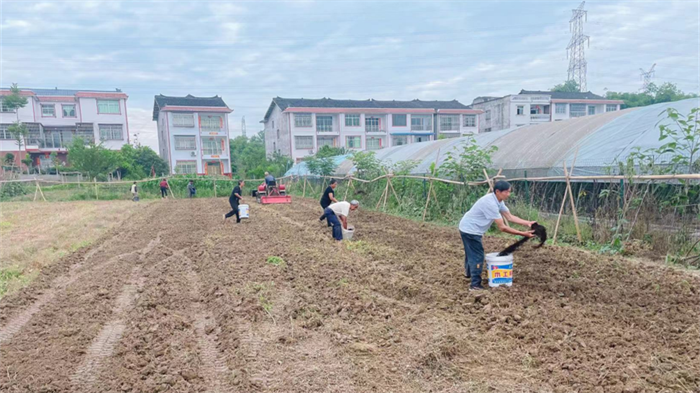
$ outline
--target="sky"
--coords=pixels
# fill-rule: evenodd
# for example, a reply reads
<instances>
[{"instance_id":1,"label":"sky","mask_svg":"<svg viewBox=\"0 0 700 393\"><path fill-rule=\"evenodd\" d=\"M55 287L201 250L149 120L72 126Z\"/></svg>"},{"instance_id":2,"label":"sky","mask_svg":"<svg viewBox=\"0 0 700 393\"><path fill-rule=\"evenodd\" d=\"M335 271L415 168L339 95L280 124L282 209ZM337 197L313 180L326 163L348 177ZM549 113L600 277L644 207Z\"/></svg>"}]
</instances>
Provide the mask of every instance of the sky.
<instances>
[{"instance_id":1,"label":"sky","mask_svg":"<svg viewBox=\"0 0 700 393\"><path fill-rule=\"evenodd\" d=\"M105 1L75 0L34 1L28 0L0 0L0 86L18 83L20 87L82 89L121 89L127 94L130 131L141 143L157 150L156 122L152 121L153 95L221 96L233 111L229 118L231 138L240 135L241 117L245 117L248 137L262 129L261 121L273 97L399 100L457 100L468 105L475 97L513 94L523 90L545 90L567 79L568 63L566 48L571 38L569 19L580 1L504 1L274 0L228 1L111 0ZM612 1L595 0L584 3L589 16L583 30L591 39L586 51L588 90L601 95L608 91L637 91L641 86L640 69L656 64L655 83L672 82L685 92L700 92L700 8L698 0Z\"/></svg>"}]
</instances>

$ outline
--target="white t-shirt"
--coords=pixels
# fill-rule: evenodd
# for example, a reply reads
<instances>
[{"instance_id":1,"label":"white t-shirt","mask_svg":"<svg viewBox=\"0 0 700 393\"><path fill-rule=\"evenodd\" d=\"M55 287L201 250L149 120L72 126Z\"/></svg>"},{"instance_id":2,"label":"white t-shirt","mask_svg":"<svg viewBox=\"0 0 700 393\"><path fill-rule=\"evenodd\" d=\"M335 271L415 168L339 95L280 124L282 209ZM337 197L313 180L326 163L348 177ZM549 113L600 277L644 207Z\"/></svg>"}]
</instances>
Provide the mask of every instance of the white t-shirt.
<instances>
[{"instance_id":1,"label":"white t-shirt","mask_svg":"<svg viewBox=\"0 0 700 393\"><path fill-rule=\"evenodd\" d=\"M346 217L349 215L350 207L350 203L346 201L342 201L340 202L334 203L328 206L336 215L337 216L341 216L341 215Z\"/></svg>"},{"instance_id":2,"label":"white t-shirt","mask_svg":"<svg viewBox=\"0 0 700 393\"><path fill-rule=\"evenodd\" d=\"M134 193L136 193L136 187L138 187L134 184L132 184L131 188L131 192Z\"/></svg>"},{"instance_id":3,"label":"white t-shirt","mask_svg":"<svg viewBox=\"0 0 700 393\"><path fill-rule=\"evenodd\" d=\"M459 230L464 233L482 236L490 227L494 220L502 218L500 212L510 212L503 201L499 202L494 193L489 193L479 199L463 217L459 224Z\"/></svg>"}]
</instances>

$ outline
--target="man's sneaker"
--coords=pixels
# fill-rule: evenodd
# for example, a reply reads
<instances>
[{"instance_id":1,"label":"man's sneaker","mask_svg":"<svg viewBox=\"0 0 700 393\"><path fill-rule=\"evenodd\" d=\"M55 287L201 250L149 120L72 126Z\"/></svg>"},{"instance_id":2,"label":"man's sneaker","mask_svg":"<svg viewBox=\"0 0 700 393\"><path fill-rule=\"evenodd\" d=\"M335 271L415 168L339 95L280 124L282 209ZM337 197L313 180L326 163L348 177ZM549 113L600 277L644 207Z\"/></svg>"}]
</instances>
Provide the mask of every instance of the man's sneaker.
<instances>
[{"instance_id":1,"label":"man's sneaker","mask_svg":"<svg viewBox=\"0 0 700 393\"><path fill-rule=\"evenodd\" d=\"M485 291L485 288L483 286L479 285L477 286L470 286L469 291L479 292L481 291Z\"/></svg>"},{"instance_id":2,"label":"man's sneaker","mask_svg":"<svg viewBox=\"0 0 700 393\"><path fill-rule=\"evenodd\" d=\"M471 277L472 276L468 273L466 272L465 271L464 276L466 279L470 279Z\"/></svg>"},{"instance_id":3,"label":"man's sneaker","mask_svg":"<svg viewBox=\"0 0 700 393\"><path fill-rule=\"evenodd\" d=\"M225 223L226 219L226 214L222 214L223 220Z\"/></svg>"}]
</instances>

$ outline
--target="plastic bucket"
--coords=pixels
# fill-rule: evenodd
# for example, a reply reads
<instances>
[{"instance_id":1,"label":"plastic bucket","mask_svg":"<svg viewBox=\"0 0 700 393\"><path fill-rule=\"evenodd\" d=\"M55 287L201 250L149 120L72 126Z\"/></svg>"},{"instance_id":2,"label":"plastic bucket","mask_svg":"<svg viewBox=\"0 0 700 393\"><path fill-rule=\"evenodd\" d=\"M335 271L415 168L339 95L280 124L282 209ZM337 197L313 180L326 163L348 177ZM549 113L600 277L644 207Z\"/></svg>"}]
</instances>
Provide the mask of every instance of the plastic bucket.
<instances>
[{"instance_id":1,"label":"plastic bucket","mask_svg":"<svg viewBox=\"0 0 700 393\"><path fill-rule=\"evenodd\" d=\"M347 230L341 226L343 238L343 240L351 240L354 233L354 228L355 227L349 226Z\"/></svg>"},{"instance_id":2,"label":"plastic bucket","mask_svg":"<svg viewBox=\"0 0 700 393\"><path fill-rule=\"evenodd\" d=\"M513 281L513 255L501 256L499 258L498 253L490 253L485 256L487 266L489 287L497 287L503 285L510 287Z\"/></svg>"},{"instance_id":3,"label":"plastic bucket","mask_svg":"<svg viewBox=\"0 0 700 393\"><path fill-rule=\"evenodd\" d=\"M242 219L247 218L245 219L249 218L249 205L245 204L241 204L240 206L239 204L239 217Z\"/></svg>"}]
</instances>

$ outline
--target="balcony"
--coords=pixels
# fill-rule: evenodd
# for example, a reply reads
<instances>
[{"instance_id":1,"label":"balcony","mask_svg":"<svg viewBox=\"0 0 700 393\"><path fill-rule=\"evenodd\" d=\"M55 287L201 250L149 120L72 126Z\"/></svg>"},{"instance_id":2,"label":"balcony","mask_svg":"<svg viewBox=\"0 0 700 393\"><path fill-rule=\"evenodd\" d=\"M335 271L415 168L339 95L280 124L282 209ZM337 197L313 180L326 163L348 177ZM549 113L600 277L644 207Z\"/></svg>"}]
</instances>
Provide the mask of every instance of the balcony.
<instances>
[{"instance_id":1,"label":"balcony","mask_svg":"<svg viewBox=\"0 0 700 393\"><path fill-rule=\"evenodd\" d=\"M365 132L369 134L385 134L386 130L382 127L377 125L366 125L365 128Z\"/></svg>"},{"instance_id":2,"label":"balcony","mask_svg":"<svg viewBox=\"0 0 700 393\"><path fill-rule=\"evenodd\" d=\"M531 114L530 116L531 122L549 122L550 120L550 114Z\"/></svg>"}]
</instances>

